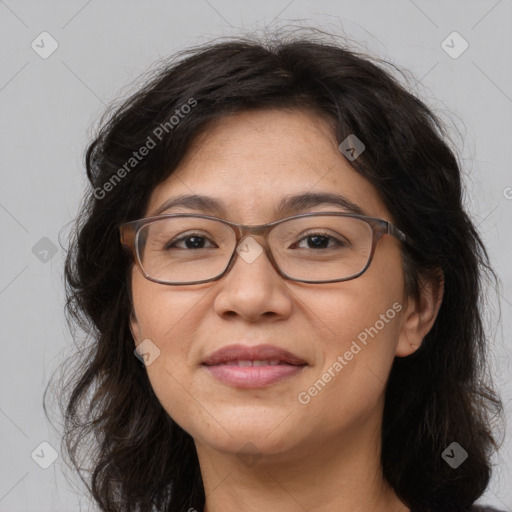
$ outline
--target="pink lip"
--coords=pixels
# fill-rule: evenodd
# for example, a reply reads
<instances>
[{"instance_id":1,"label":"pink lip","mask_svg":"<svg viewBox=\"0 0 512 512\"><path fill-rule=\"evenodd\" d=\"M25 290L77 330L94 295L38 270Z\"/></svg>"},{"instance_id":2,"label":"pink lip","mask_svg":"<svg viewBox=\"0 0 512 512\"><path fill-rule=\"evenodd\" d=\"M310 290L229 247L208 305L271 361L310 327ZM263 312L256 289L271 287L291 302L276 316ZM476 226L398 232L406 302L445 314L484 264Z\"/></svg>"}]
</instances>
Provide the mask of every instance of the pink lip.
<instances>
[{"instance_id":1,"label":"pink lip","mask_svg":"<svg viewBox=\"0 0 512 512\"><path fill-rule=\"evenodd\" d=\"M305 361L288 351L271 345L246 346L238 344L224 347L208 356L203 363L207 370L217 379L227 384L240 388L251 388L264 386L297 374L307 365ZM243 361L266 360L279 360L279 364L275 365L255 366L234 366L233 363L239 360Z\"/></svg>"}]
</instances>

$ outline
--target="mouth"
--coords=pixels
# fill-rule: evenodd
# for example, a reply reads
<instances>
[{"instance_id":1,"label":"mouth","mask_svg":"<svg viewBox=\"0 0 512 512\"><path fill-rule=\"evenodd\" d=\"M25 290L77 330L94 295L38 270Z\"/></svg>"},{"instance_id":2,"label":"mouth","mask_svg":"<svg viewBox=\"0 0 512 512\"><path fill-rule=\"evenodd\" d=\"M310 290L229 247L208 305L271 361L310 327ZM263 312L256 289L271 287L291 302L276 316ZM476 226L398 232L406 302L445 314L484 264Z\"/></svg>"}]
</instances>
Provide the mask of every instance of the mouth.
<instances>
[{"instance_id":1,"label":"mouth","mask_svg":"<svg viewBox=\"0 0 512 512\"><path fill-rule=\"evenodd\" d=\"M254 366L275 366L281 364L291 364L285 362L278 359L269 359L265 360L231 360L218 364L220 365L237 366L241 367Z\"/></svg>"},{"instance_id":2,"label":"mouth","mask_svg":"<svg viewBox=\"0 0 512 512\"><path fill-rule=\"evenodd\" d=\"M288 351L272 345L260 345L251 347L244 345L229 345L211 354L202 364L214 378L228 385L239 388L256 388L266 386L297 375L308 365L304 360Z\"/></svg>"}]
</instances>

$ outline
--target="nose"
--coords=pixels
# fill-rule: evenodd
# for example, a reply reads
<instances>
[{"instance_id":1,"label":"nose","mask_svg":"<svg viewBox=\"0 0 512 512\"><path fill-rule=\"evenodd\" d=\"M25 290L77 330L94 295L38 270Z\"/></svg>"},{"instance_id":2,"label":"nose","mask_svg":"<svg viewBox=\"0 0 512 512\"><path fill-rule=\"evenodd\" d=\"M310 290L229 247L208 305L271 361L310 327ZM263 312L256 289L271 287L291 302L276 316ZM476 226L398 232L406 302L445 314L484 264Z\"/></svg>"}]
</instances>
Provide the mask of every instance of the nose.
<instances>
[{"instance_id":1,"label":"nose","mask_svg":"<svg viewBox=\"0 0 512 512\"><path fill-rule=\"evenodd\" d=\"M231 266L217 284L219 290L214 300L214 309L220 317L237 316L253 322L263 317L271 317L282 319L290 315L292 308L292 296L286 281L276 270L269 259L266 250L254 236L249 236L239 241Z\"/></svg>"}]
</instances>

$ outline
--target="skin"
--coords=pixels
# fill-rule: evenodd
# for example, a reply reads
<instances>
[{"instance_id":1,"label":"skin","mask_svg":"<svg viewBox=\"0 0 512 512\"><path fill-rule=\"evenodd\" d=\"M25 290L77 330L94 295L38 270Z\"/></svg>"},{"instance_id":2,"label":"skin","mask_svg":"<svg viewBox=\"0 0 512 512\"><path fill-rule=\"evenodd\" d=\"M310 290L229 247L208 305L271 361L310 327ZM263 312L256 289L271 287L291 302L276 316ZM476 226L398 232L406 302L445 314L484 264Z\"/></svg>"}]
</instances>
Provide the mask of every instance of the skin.
<instances>
[{"instance_id":1,"label":"skin","mask_svg":"<svg viewBox=\"0 0 512 512\"><path fill-rule=\"evenodd\" d=\"M153 388L165 410L195 441L206 493L207 512L255 511L308 512L408 511L383 478L380 465L380 437L385 386L394 358L407 356L416 350L432 326L440 304L442 292L434 283L425 283L420 301L406 296L399 240L385 235L378 243L372 264L362 276L342 283L310 284L293 282L280 277L263 254L250 264L238 256L232 270L218 281L198 285L170 286L150 282L135 265L132 273L133 313L130 325L137 344L148 338L160 348L160 356L146 369ZM340 152L330 124L317 114L303 111L267 110L241 113L217 120L192 148L173 174L153 191L145 215L151 217L168 198L187 193L207 194L221 200L226 208L216 216L243 224L264 224L278 219L274 207L283 196L310 191L340 193L358 205L369 215L393 221L374 187L354 170ZM200 363L217 348L242 340L248 344L271 343L292 351L309 364L298 375L258 389L237 389L214 379ZM301 404L296 396L309 388L348 349L357 335L376 322L396 302L403 307L308 404ZM335 206L319 206L306 211L344 211ZM205 213L181 207L165 213ZM251 449L258 455L251 464L243 454Z\"/></svg>"}]
</instances>

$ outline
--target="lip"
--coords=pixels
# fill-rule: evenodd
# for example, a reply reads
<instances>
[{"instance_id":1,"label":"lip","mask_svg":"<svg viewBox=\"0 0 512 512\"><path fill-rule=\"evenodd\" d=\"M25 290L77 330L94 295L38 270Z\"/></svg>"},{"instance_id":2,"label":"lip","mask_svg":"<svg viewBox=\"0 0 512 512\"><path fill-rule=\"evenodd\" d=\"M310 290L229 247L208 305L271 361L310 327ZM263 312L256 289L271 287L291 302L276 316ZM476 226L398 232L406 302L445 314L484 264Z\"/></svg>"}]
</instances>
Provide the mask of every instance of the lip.
<instances>
[{"instance_id":1,"label":"lip","mask_svg":"<svg viewBox=\"0 0 512 512\"><path fill-rule=\"evenodd\" d=\"M255 388L265 386L296 375L302 371L307 364L303 359L282 348L272 345L264 345L250 346L238 344L226 346L212 353L201 363L213 377L222 382L238 388ZM236 366L226 363L238 361L253 361L255 360L279 360L279 364L260 366Z\"/></svg>"}]
</instances>

